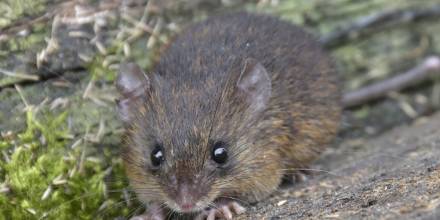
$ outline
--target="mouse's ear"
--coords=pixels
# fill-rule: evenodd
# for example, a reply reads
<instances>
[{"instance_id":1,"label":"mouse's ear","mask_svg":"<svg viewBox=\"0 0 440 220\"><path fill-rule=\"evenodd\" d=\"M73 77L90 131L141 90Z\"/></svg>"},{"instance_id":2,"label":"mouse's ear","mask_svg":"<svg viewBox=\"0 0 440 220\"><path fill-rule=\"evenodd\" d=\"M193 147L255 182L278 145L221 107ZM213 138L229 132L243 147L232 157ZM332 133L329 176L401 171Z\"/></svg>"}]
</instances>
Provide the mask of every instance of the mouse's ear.
<instances>
[{"instance_id":1,"label":"mouse's ear","mask_svg":"<svg viewBox=\"0 0 440 220\"><path fill-rule=\"evenodd\" d=\"M252 58L246 58L244 66L237 82L237 86L240 90L244 92L251 107L257 111L261 110L265 108L269 99L271 95L271 79L269 75L263 65L256 60Z\"/></svg>"},{"instance_id":2,"label":"mouse's ear","mask_svg":"<svg viewBox=\"0 0 440 220\"><path fill-rule=\"evenodd\" d=\"M120 94L125 98L133 98L138 97L145 93L149 89L150 85L150 81L148 77L141 69L137 64L129 62L131 63L121 63L120 66L118 75L116 81L116 87Z\"/></svg>"},{"instance_id":3,"label":"mouse's ear","mask_svg":"<svg viewBox=\"0 0 440 220\"><path fill-rule=\"evenodd\" d=\"M150 81L148 77L141 69L137 64L133 63L121 63L116 81L116 87L121 96L121 99L117 101L119 115L122 120L126 122L131 120L133 113L129 110L135 108L134 105L139 98L145 95L147 91L150 87Z\"/></svg>"}]
</instances>

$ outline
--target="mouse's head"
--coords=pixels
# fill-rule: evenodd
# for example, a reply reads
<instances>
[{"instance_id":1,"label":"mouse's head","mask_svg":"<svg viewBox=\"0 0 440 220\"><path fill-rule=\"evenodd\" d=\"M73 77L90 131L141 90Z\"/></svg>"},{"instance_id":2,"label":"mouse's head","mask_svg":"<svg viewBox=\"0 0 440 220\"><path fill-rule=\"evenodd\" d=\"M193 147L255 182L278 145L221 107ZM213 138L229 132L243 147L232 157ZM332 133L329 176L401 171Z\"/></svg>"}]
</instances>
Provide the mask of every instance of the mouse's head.
<instances>
[{"instance_id":1,"label":"mouse's head","mask_svg":"<svg viewBox=\"0 0 440 220\"><path fill-rule=\"evenodd\" d=\"M265 125L261 118L267 107L271 94L271 80L264 67L253 59L246 59L223 76L231 76L226 80L216 80L208 74L190 80L181 78L186 74L155 73L147 75L135 64L122 64L116 85L122 97L118 102L118 112L126 127L124 158L127 172L132 186L141 200L160 202L179 212L194 212L210 206L214 200L222 196L233 196L235 192L242 192L245 187L256 197L271 189L262 182L255 181L255 177L273 167L270 156L274 153L262 148L263 143L257 143L258 135L262 135L261 130Z\"/></svg>"}]
</instances>

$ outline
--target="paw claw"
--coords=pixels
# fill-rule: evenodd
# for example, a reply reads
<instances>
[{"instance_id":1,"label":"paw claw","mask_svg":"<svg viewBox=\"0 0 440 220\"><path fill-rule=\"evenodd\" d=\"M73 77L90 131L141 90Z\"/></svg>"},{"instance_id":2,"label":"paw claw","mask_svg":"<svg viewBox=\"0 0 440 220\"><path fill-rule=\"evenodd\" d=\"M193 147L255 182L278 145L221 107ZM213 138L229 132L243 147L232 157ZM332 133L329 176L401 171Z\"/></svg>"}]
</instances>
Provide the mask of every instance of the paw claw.
<instances>
[{"instance_id":1,"label":"paw claw","mask_svg":"<svg viewBox=\"0 0 440 220\"><path fill-rule=\"evenodd\" d=\"M229 207L225 206L223 206L222 208L221 206L221 211L224 217L229 220L232 219L232 213Z\"/></svg>"},{"instance_id":2,"label":"paw claw","mask_svg":"<svg viewBox=\"0 0 440 220\"><path fill-rule=\"evenodd\" d=\"M217 218L230 220L234 218L233 212L237 215L244 213L246 209L238 203L234 201L230 202L229 202L218 205L218 208L214 209L215 208L211 208L208 210L203 211L194 219L199 220L205 220L203 219L210 220L214 220Z\"/></svg>"},{"instance_id":3,"label":"paw claw","mask_svg":"<svg viewBox=\"0 0 440 220\"><path fill-rule=\"evenodd\" d=\"M129 219L131 220L164 220L165 218L163 214L163 210L160 206L156 204L153 204L149 206L147 212L143 214L138 216L134 216Z\"/></svg>"},{"instance_id":4,"label":"paw claw","mask_svg":"<svg viewBox=\"0 0 440 220\"><path fill-rule=\"evenodd\" d=\"M207 215L207 220L215 220L216 215L217 211L215 210L209 210L208 217Z\"/></svg>"},{"instance_id":5,"label":"paw claw","mask_svg":"<svg viewBox=\"0 0 440 220\"><path fill-rule=\"evenodd\" d=\"M232 202L231 205L232 208L237 215L239 215L245 212L246 210L246 208L245 208L238 203L236 202Z\"/></svg>"},{"instance_id":6,"label":"paw claw","mask_svg":"<svg viewBox=\"0 0 440 220\"><path fill-rule=\"evenodd\" d=\"M135 216L129 219L132 220L164 220L164 217L160 215L161 216L157 215L142 215L138 216Z\"/></svg>"}]
</instances>

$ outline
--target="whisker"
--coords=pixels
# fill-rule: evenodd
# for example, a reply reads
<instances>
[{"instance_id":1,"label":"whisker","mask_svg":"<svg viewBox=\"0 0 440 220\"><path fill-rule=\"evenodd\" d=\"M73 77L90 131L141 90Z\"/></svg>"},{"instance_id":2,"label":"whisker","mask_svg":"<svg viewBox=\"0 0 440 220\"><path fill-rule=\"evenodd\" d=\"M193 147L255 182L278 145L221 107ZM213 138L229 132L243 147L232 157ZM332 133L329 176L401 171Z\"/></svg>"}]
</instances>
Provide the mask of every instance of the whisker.
<instances>
[{"instance_id":1,"label":"whisker","mask_svg":"<svg viewBox=\"0 0 440 220\"><path fill-rule=\"evenodd\" d=\"M111 208L116 207L118 207L122 205L122 204L127 202L128 201L135 201L136 199L137 198L132 198L128 200L125 200L118 202L115 203L110 205L103 208L100 208L96 214L97 214L97 217L102 217L103 214L105 214L105 212Z\"/></svg>"},{"instance_id":2,"label":"whisker","mask_svg":"<svg viewBox=\"0 0 440 220\"><path fill-rule=\"evenodd\" d=\"M286 168L284 169L279 169L282 171L312 171L324 173L329 174L333 176L339 177L343 177L343 176L330 171L320 169L306 168Z\"/></svg>"},{"instance_id":3,"label":"whisker","mask_svg":"<svg viewBox=\"0 0 440 220\"><path fill-rule=\"evenodd\" d=\"M246 201L239 199L235 197L225 196L219 196L216 198L224 198L233 200L237 201L246 205L250 205L250 203Z\"/></svg>"},{"instance_id":4,"label":"whisker","mask_svg":"<svg viewBox=\"0 0 440 220\"><path fill-rule=\"evenodd\" d=\"M129 211L129 213L127 215L128 218L126 219L129 219L133 217L140 209L144 208L144 204L140 204L136 209L135 207L133 211Z\"/></svg>"}]
</instances>

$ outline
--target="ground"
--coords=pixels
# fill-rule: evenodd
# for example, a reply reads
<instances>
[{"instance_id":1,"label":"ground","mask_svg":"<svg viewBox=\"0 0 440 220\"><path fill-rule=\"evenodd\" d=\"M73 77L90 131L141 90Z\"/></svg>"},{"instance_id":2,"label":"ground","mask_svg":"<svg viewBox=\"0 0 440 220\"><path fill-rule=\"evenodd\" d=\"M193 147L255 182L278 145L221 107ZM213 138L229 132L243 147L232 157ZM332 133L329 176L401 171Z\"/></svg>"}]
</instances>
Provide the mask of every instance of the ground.
<instances>
[{"instance_id":1,"label":"ground","mask_svg":"<svg viewBox=\"0 0 440 220\"><path fill-rule=\"evenodd\" d=\"M376 219L436 219L440 218L440 114L435 115L418 121L409 126L402 126L377 137L367 140L351 140L339 144L327 152L312 168L320 171L315 171L316 176L305 182L283 189L270 199L254 206L242 219L359 219L363 218Z\"/></svg>"}]
</instances>

